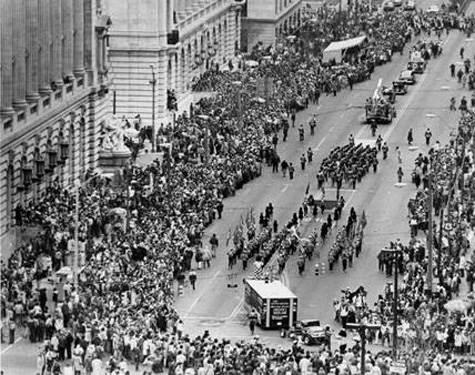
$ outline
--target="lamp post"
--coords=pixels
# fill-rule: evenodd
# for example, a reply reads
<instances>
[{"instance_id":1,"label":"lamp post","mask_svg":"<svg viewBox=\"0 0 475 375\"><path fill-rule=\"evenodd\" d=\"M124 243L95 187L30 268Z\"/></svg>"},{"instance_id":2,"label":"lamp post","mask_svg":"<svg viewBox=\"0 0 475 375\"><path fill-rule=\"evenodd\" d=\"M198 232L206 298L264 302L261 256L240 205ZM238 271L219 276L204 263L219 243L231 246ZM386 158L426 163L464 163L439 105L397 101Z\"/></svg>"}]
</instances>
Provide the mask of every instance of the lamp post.
<instances>
[{"instance_id":1,"label":"lamp post","mask_svg":"<svg viewBox=\"0 0 475 375\"><path fill-rule=\"evenodd\" d=\"M241 132L243 126L242 115L242 82L240 81L234 81L233 83L238 89L237 95L238 95L237 99L238 113L239 118L238 119L238 128Z\"/></svg>"},{"instance_id":2,"label":"lamp post","mask_svg":"<svg viewBox=\"0 0 475 375\"><path fill-rule=\"evenodd\" d=\"M152 152L155 152L155 93L157 81L155 71L155 67L151 63L150 67L152 72L152 80L149 81L152 86Z\"/></svg>"},{"instance_id":3,"label":"lamp post","mask_svg":"<svg viewBox=\"0 0 475 375\"><path fill-rule=\"evenodd\" d=\"M394 280L393 303L393 329L392 352L393 360L396 361L397 359L397 340L398 342L397 333L398 306L398 265L402 251L399 249L384 249L380 252L384 254L389 254L393 256L394 270Z\"/></svg>"},{"instance_id":4,"label":"lamp post","mask_svg":"<svg viewBox=\"0 0 475 375\"><path fill-rule=\"evenodd\" d=\"M430 295L432 295L433 287L433 216L433 179L432 160L432 156L430 159L430 167L428 179L429 191L428 200L428 208L427 206L428 214L428 236L427 240L428 254L427 281L427 290Z\"/></svg>"},{"instance_id":5,"label":"lamp post","mask_svg":"<svg viewBox=\"0 0 475 375\"><path fill-rule=\"evenodd\" d=\"M73 283L75 291L78 292L79 268L79 204L80 200L79 197L81 184L78 182L76 186L75 207L75 213L74 218L75 222L74 239L74 251L73 272Z\"/></svg>"},{"instance_id":6,"label":"lamp post","mask_svg":"<svg viewBox=\"0 0 475 375\"><path fill-rule=\"evenodd\" d=\"M360 367L361 375L365 375L365 365L366 343L366 330L379 330L381 327L381 325L373 324L366 324L366 318L360 323L347 323L346 326L348 328L352 328L357 330L359 334L361 341L361 362Z\"/></svg>"},{"instance_id":7,"label":"lamp post","mask_svg":"<svg viewBox=\"0 0 475 375\"><path fill-rule=\"evenodd\" d=\"M206 115L197 115L198 118L202 119L205 125L205 135L204 139L205 157L205 161L206 165L208 164L209 160L209 123L210 117Z\"/></svg>"}]
</instances>

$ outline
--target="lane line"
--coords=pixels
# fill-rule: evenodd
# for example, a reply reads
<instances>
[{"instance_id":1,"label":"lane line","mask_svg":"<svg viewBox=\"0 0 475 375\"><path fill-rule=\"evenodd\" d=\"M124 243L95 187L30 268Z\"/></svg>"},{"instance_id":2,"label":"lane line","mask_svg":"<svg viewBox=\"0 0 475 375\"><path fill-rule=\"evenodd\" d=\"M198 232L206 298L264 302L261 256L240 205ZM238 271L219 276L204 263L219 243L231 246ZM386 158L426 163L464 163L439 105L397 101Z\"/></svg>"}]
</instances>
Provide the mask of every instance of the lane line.
<instances>
[{"instance_id":1,"label":"lane line","mask_svg":"<svg viewBox=\"0 0 475 375\"><path fill-rule=\"evenodd\" d=\"M22 340L22 337L17 338L14 342L14 344L10 344L5 348L1 351L1 354L4 354L5 353L10 349L16 344Z\"/></svg>"},{"instance_id":2,"label":"lane line","mask_svg":"<svg viewBox=\"0 0 475 375\"><path fill-rule=\"evenodd\" d=\"M415 96L419 90L410 90L410 94L407 96L405 101L403 105L400 109L397 109L397 119L393 120L391 124L385 133L382 137L385 143L389 138L397 125L406 112L409 106L413 101ZM429 66L424 72L416 84L420 88L423 84L427 78L430 68ZM365 132L367 127L362 127L358 132L355 138L355 143L357 138L361 138L362 134ZM443 47L449 40L453 34L449 34L449 35L442 43Z\"/></svg>"},{"instance_id":3,"label":"lane line","mask_svg":"<svg viewBox=\"0 0 475 375\"><path fill-rule=\"evenodd\" d=\"M315 148L313 148L313 150L314 152L319 150L319 149L327 137L328 136L324 136Z\"/></svg>"},{"instance_id":4,"label":"lane line","mask_svg":"<svg viewBox=\"0 0 475 375\"><path fill-rule=\"evenodd\" d=\"M244 298L241 298L239 302L234 309L230 315L230 316L225 318L225 320L231 320L235 318L237 316L244 304Z\"/></svg>"},{"instance_id":5,"label":"lane line","mask_svg":"<svg viewBox=\"0 0 475 375\"><path fill-rule=\"evenodd\" d=\"M184 319L186 319L190 313L201 299L205 296L203 295L199 296L201 297L196 298L194 302L191 304L189 308L186 312L183 318Z\"/></svg>"}]
</instances>

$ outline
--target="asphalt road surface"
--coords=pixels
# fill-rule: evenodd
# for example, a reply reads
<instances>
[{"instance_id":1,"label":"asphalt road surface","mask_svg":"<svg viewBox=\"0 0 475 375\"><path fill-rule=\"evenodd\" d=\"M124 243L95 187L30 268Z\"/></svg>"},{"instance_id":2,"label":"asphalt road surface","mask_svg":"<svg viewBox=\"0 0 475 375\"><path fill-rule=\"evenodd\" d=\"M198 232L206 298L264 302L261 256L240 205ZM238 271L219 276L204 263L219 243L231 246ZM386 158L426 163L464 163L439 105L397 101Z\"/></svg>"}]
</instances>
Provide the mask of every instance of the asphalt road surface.
<instances>
[{"instance_id":1,"label":"asphalt road surface","mask_svg":"<svg viewBox=\"0 0 475 375\"><path fill-rule=\"evenodd\" d=\"M377 173L370 172L353 191L344 185L342 193L347 202L341 222L345 221L350 207L354 207L358 215L365 209L368 224L365 231L362 253L346 273L342 273L341 264L337 264L333 272L314 276L312 262L302 277L298 275L295 257L288 261L283 279L288 286L299 298L299 318L318 318L325 324L333 324L333 299L339 297L342 289L364 286L371 301L380 293L388 279L378 272L376 256L380 249L396 238L406 241L409 237L406 204L416 191L410 180L410 174L416 153L426 151L424 132L428 126L433 134L432 142L438 140L444 144L458 119L458 113L448 112L449 100L454 95L458 100L464 95L471 95L449 75L449 63L460 61L458 53L463 45L466 50L466 56L473 57L475 50L474 44L458 31L453 31L447 36L443 36L444 49L442 56L430 61L424 74L418 76L420 82L409 88L408 94L397 98L397 117L391 125L378 125L378 131L390 147L388 160L380 160ZM379 79L389 85L405 67L409 58L407 46L403 56L394 55L392 62L377 68L370 81L355 85L353 90L344 90L335 97L322 97L319 107L312 106L297 115L297 124L304 123L306 130L305 142L299 142L297 128L290 128L288 142L278 144L278 151L282 159L293 162L296 167L295 179L291 181L280 173L272 175L270 167L264 167L262 176L248 184L233 197L225 201L223 219L214 222L206 232L205 243L213 232L217 234L221 245L210 269L199 271L196 292L186 288L184 297L177 297L176 306L185 323L185 332L193 336L209 330L212 335L237 340L250 338L243 299L243 278L250 275L250 271L243 273L240 262L231 272L227 270L226 237L229 228L235 228L241 216L245 216L251 206L258 215L270 201L275 206L274 215L281 225L287 222L302 203L307 185L311 181L311 192L316 190L315 175L322 159L336 146L346 144L350 134L354 135L356 142L375 142L368 125L361 124L366 97L371 96ZM14 345L1 345L1 366L7 375L36 373L36 359L38 344L32 344L19 337ZM277 345L288 345L291 340L279 338L277 331L264 331L257 329L262 342ZM402 186L395 186L398 164L395 149L396 145L402 147L404 177ZM300 171L299 157L310 147L314 150L314 161L304 172ZM319 113L319 125L314 136L309 136L307 122L312 113ZM315 227L320 228L320 221L305 221L300 229L304 237ZM414 132L415 148L409 149L405 136L411 127ZM321 252L323 262L334 237L335 229ZM438 1L418 1L418 7L425 9ZM228 281L237 282L238 288L227 288ZM474 13L475 7L472 3L466 14ZM327 197L332 198L333 191L327 186Z\"/></svg>"}]
</instances>

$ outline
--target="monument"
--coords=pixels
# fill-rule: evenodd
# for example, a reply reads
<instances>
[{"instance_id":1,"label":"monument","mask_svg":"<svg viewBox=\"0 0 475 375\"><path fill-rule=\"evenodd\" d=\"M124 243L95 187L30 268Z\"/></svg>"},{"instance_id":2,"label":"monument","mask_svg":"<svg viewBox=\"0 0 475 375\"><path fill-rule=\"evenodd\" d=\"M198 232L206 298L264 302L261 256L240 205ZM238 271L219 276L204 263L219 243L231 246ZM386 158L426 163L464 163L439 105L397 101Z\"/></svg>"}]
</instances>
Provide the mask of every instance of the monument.
<instances>
[{"instance_id":1,"label":"monument","mask_svg":"<svg viewBox=\"0 0 475 375\"><path fill-rule=\"evenodd\" d=\"M125 144L126 139L134 141L138 141L138 130L134 127L134 123L124 117L120 118L116 116L108 117L103 124L101 139L101 149L99 155L99 165L104 172L112 172L127 164L132 154L131 150Z\"/></svg>"}]
</instances>

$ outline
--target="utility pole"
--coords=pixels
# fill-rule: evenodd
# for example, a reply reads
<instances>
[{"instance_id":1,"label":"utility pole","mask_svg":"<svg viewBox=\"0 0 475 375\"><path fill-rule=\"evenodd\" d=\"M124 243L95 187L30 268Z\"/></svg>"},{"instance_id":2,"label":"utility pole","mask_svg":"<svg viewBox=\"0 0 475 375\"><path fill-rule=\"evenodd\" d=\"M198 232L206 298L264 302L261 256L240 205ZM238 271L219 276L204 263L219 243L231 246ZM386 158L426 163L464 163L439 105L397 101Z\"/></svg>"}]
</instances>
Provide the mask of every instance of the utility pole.
<instances>
[{"instance_id":1,"label":"utility pole","mask_svg":"<svg viewBox=\"0 0 475 375\"><path fill-rule=\"evenodd\" d=\"M393 258L394 268L394 281L393 288L394 286L393 297L393 307L392 305L393 313L393 317L392 348L392 352L393 360L396 361L397 359L397 345L398 339L397 332L398 310L398 270L399 272L398 266L400 259L401 253L401 249L383 249L381 252L384 254L391 254Z\"/></svg>"},{"instance_id":2,"label":"utility pole","mask_svg":"<svg viewBox=\"0 0 475 375\"><path fill-rule=\"evenodd\" d=\"M203 122L205 129L204 141L205 157L205 161L206 165L208 164L209 160L209 126L210 116L206 115L198 115L197 117L204 121Z\"/></svg>"},{"instance_id":3,"label":"utility pole","mask_svg":"<svg viewBox=\"0 0 475 375\"><path fill-rule=\"evenodd\" d=\"M157 81L155 71L154 65L151 64L150 67L152 71L152 79L153 80L149 81L152 86L152 142L151 140L152 146L152 152L156 152L155 145L155 93Z\"/></svg>"},{"instance_id":4,"label":"utility pole","mask_svg":"<svg viewBox=\"0 0 475 375\"><path fill-rule=\"evenodd\" d=\"M76 187L75 208L75 216L74 220L75 220L74 243L74 251L73 274L73 278L74 288L77 293L78 291L79 269L79 204L80 200L79 197L81 184L79 182Z\"/></svg>"},{"instance_id":5,"label":"utility pole","mask_svg":"<svg viewBox=\"0 0 475 375\"><path fill-rule=\"evenodd\" d=\"M444 213L444 207L442 207L441 209L440 216L441 214L439 229L438 249L437 268L437 272L439 280L438 279L438 284L439 286L443 286L442 270L442 247L443 233Z\"/></svg>"},{"instance_id":6,"label":"utility pole","mask_svg":"<svg viewBox=\"0 0 475 375\"><path fill-rule=\"evenodd\" d=\"M243 127L242 112L243 112L242 105L242 95L241 86L239 86L238 93L238 102L239 120L239 130L241 131Z\"/></svg>"},{"instance_id":7,"label":"utility pole","mask_svg":"<svg viewBox=\"0 0 475 375\"><path fill-rule=\"evenodd\" d=\"M238 117L238 130L241 131L243 127L242 112L243 112L242 105L242 82L240 81L234 81L233 84L238 87L237 95L237 99Z\"/></svg>"},{"instance_id":8,"label":"utility pole","mask_svg":"<svg viewBox=\"0 0 475 375\"><path fill-rule=\"evenodd\" d=\"M427 240L428 254L427 281L426 289L429 294L432 295L433 283L433 219L432 215L433 211L433 179L432 162L432 158L430 161L430 171L428 177L429 181L428 182L429 188L428 203L427 207L428 213L428 236Z\"/></svg>"},{"instance_id":9,"label":"utility pole","mask_svg":"<svg viewBox=\"0 0 475 375\"><path fill-rule=\"evenodd\" d=\"M126 231L128 231L130 223L130 185L132 178L131 174L132 172L129 163L127 163L127 164L125 168L126 177L125 175L126 191L126 227L125 225Z\"/></svg>"},{"instance_id":10,"label":"utility pole","mask_svg":"<svg viewBox=\"0 0 475 375\"><path fill-rule=\"evenodd\" d=\"M379 330L381 327L381 325L373 324L366 324L365 320L361 323L347 323L346 326L348 328L356 329L360 335L361 343L361 357L360 362L361 360L360 367L361 375L365 375L365 365L366 343L366 330Z\"/></svg>"}]
</instances>

